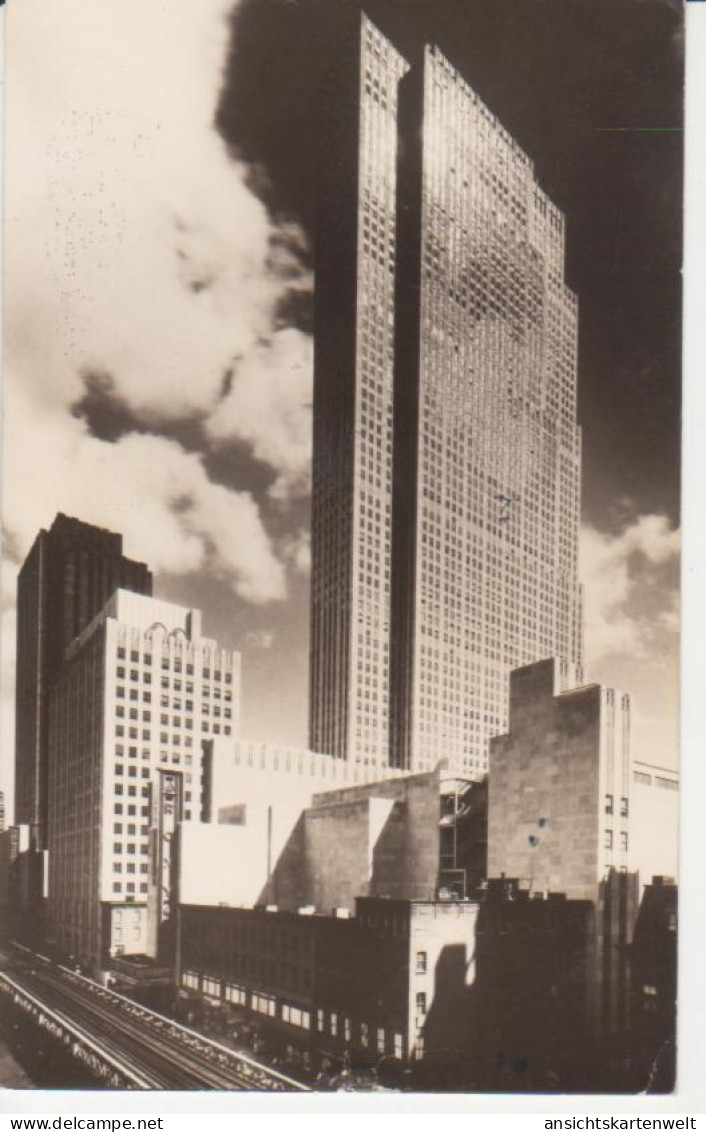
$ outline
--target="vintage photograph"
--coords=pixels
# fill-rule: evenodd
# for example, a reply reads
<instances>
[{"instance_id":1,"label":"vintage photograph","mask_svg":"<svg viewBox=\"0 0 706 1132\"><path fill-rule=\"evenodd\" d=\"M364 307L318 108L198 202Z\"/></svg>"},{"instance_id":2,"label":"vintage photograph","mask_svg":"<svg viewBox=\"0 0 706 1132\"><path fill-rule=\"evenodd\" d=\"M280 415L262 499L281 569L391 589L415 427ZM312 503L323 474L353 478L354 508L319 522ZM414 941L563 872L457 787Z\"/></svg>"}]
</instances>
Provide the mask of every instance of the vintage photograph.
<instances>
[{"instance_id":1,"label":"vintage photograph","mask_svg":"<svg viewBox=\"0 0 706 1132\"><path fill-rule=\"evenodd\" d=\"M10 0L6 10L0 912L0 1086L11 1089L666 1095L675 1089L679 795L678 705L684 12L677 0L128 0Z\"/></svg>"}]
</instances>

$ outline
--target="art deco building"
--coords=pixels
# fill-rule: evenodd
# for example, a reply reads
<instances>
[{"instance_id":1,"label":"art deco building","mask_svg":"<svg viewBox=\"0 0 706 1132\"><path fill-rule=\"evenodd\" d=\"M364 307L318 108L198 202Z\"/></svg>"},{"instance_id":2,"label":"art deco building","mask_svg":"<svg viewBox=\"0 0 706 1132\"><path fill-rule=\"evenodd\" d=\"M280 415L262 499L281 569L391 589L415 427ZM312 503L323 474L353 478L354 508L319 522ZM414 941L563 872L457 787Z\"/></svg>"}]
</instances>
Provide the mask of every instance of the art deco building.
<instances>
[{"instance_id":1,"label":"art deco building","mask_svg":"<svg viewBox=\"0 0 706 1132\"><path fill-rule=\"evenodd\" d=\"M400 84L395 335L391 702L391 762L400 767L425 768L443 756L460 771L481 776L487 767L489 738L506 729L510 669L550 656L561 658L565 680L581 662L582 641L577 564L580 476L580 435L576 423L577 300L564 283L564 217L538 186L531 161L437 48L428 47Z\"/></svg>"},{"instance_id":2,"label":"art deco building","mask_svg":"<svg viewBox=\"0 0 706 1132\"><path fill-rule=\"evenodd\" d=\"M576 299L564 283L564 218L537 184L531 161L435 47L410 67L364 16L349 69L335 77L317 238L310 746L355 761L422 770L444 757L461 773L481 777L487 766L488 738L507 727L507 678L511 668L549 656L560 658L567 683L583 657L577 562L581 439L576 424Z\"/></svg>"},{"instance_id":3,"label":"art deco building","mask_svg":"<svg viewBox=\"0 0 706 1132\"><path fill-rule=\"evenodd\" d=\"M237 735L239 712L240 658L201 634L201 612L119 589L68 649L66 661L52 691L49 742L52 756L49 771L49 929L60 949L103 967L109 955L136 953L157 954L160 929L171 918L171 838L177 823L201 817L202 741L216 735Z\"/></svg>"},{"instance_id":4,"label":"art deco building","mask_svg":"<svg viewBox=\"0 0 706 1132\"><path fill-rule=\"evenodd\" d=\"M654 873L663 875L676 859L678 775L633 761L630 749L630 697L598 683L563 691L554 659L515 670L510 679L510 719L507 733L491 739L488 823L488 877L516 877L525 893L561 892L571 899L588 900L595 910L595 928L589 941L588 964L592 1015L603 1031L612 1032L627 1028L630 1002L627 962L637 915L641 884L649 884Z\"/></svg>"},{"instance_id":5,"label":"art deco building","mask_svg":"<svg viewBox=\"0 0 706 1132\"><path fill-rule=\"evenodd\" d=\"M40 531L19 573L18 600L16 710L16 791L15 822L32 825L39 840L44 837L47 816L48 720L49 691L62 666L66 648L100 610L117 587L148 595L152 593L152 576L145 564L126 558L122 552L122 536L59 513L48 531Z\"/></svg>"},{"instance_id":6,"label":"art deco building","mask_svg":"<svg viewBox=\"0 0 706 1132\"><path fill-rule=\"evenodd\" d=\"M407 63L364 16L339 71L325 93L330 120L326 123L316 247L313 498L312 505L312 593L310 719L311 749L367 764L388 764L388 698L391 516L393 324L396 206L397 91Z\"/></svg>"}]
</instances>

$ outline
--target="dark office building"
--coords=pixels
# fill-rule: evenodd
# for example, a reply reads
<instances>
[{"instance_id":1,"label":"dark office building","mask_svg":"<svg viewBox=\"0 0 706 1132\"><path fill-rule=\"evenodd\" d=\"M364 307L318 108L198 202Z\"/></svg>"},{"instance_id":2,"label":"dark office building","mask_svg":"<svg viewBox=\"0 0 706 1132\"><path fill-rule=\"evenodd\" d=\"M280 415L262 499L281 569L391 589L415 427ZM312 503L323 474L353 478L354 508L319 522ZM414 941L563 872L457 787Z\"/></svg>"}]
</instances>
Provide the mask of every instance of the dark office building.
<instances>
[{"instance_id":1,"label":"dark office building","mask_svg":"<svg viewBox=\"0 0 706 1132\"><path fill-rule=\"evenodd\" d=\"M19 573L18 596L16 713L16 822L32 825L35 847L42 847L46 833L48 756L48 696L50 687L61 669L66 648L101 609L118 587L146 595L152 594L152 575L145 564L127 559L122 552L122 536L58 513L49 531L40 531Z\"/></svg>"},{"instance_id":2,"label":"dark office building","mask_svg":"<svg viewBox=\"0 0 706 1132\"><path fill-rule=\"evenodd\" d=\"M363 764L385 766L388 762L388 682L392 444L392 382L396 185L397 87L408 64L364 15L341 52L342 63L325 91L324 158L322 162L320 207L317 219L314 360L310 742L311 749Z\"/></svg>"}]
</instances>

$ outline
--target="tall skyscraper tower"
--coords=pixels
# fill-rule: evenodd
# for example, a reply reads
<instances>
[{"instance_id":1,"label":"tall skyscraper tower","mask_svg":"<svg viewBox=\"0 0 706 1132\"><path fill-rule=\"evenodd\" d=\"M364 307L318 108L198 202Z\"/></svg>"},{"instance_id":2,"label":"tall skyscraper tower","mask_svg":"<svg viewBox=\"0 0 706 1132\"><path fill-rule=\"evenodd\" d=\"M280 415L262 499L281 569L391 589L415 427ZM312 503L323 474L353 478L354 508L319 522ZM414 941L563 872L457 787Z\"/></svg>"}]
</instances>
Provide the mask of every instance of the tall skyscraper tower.
<instances>
[{"instance_id":1,"label":"tall skyscraper tower","mask_svg":"<svg viewBox=\"0 0 706 1132\"><path fill-rule=\"evenodd\" d=\"M566 678L581 663L582 633L577 567L581 439L576 424L576 299L563 283L564 218L537 185L531 161L436 48L427 48L411 68L364 16L352 68L331 97L337 111L323 184L317 238L316 285L310 745L315 749L358 761L423 770L442 758L471 778L485 773L489 738L507 728L508 675L512 668L550 656L559 657Z\"/></svg>"},{"instance_id":2,"label":"tall skyscraper tower","mask_svg":"<svg viewBox=\"0 0 706 1132\"><path fill-rule=\"evenodd\" d=\"M488 740L507 728L508 674L513 668L553 655L563 662L564 681L571 680L582 659L582 635L577 567L580 478L580 432L576 425L577 303L564 282L564 218L536 183L532 163L437 48L429 47L400 84L394 440L391 702L391 762L400 767L425 768L443 756L458 770L475 776L487 769Z\"/></svg>"},{"instance_id":3,"label":"tall skyscraper tower","mask_svg":"<svg viewBox=\"0 0 706 1132\"><path fill-rule=\"evenodd\" d=\"M315 750L367 764L388 764L388 699L392 445L392 394L396 199L397 85L407 65L393 47L364 16L326 98L331 118L326 125L316 245L313 498L312 507L312 605L310 687L310 746Z\"/></svg>"},{"instance_id":4,"label":"tall skyscraper tower","mask_svg":"<svg viewBox=\"0 0 706 1132\"><path fill-rule=\"evenodd\" d=\"M48 734L49 691L61 670L67 647L101 609L109 597L119 587L148 595L152 593L152 575L144 564L130 560L122 555L122 536L59 514L48 531L40 531L19 573L18 594L16 703L16 749L15 822L33 825L45 836L47 816Z\"/></svg>"}]
</instances>

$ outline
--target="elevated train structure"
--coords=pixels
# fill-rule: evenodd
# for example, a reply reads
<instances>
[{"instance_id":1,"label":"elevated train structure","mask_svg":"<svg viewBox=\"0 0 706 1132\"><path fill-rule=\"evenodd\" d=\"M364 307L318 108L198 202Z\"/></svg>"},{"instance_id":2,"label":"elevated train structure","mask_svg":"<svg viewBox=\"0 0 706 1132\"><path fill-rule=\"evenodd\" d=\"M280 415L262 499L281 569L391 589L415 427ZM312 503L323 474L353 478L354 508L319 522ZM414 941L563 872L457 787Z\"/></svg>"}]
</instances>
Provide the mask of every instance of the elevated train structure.
<instances>
[{"instance_id":1,"label":"elevated train structure","mask_svg":"<svg viewBox=\"0 0 706 1132\"><path fill-rule=\"evenodd\" d=\"M213 1041L161 1015L40 956L24 951L14 952L8 964L12 969L0 971L0 996L37 1021L37 1025L62 1044L66 1052L85 1064L106 1087L147 1090L281 1091L309 1092L305 1085L245 1055Z\"/></svg>"}]
</instances>

